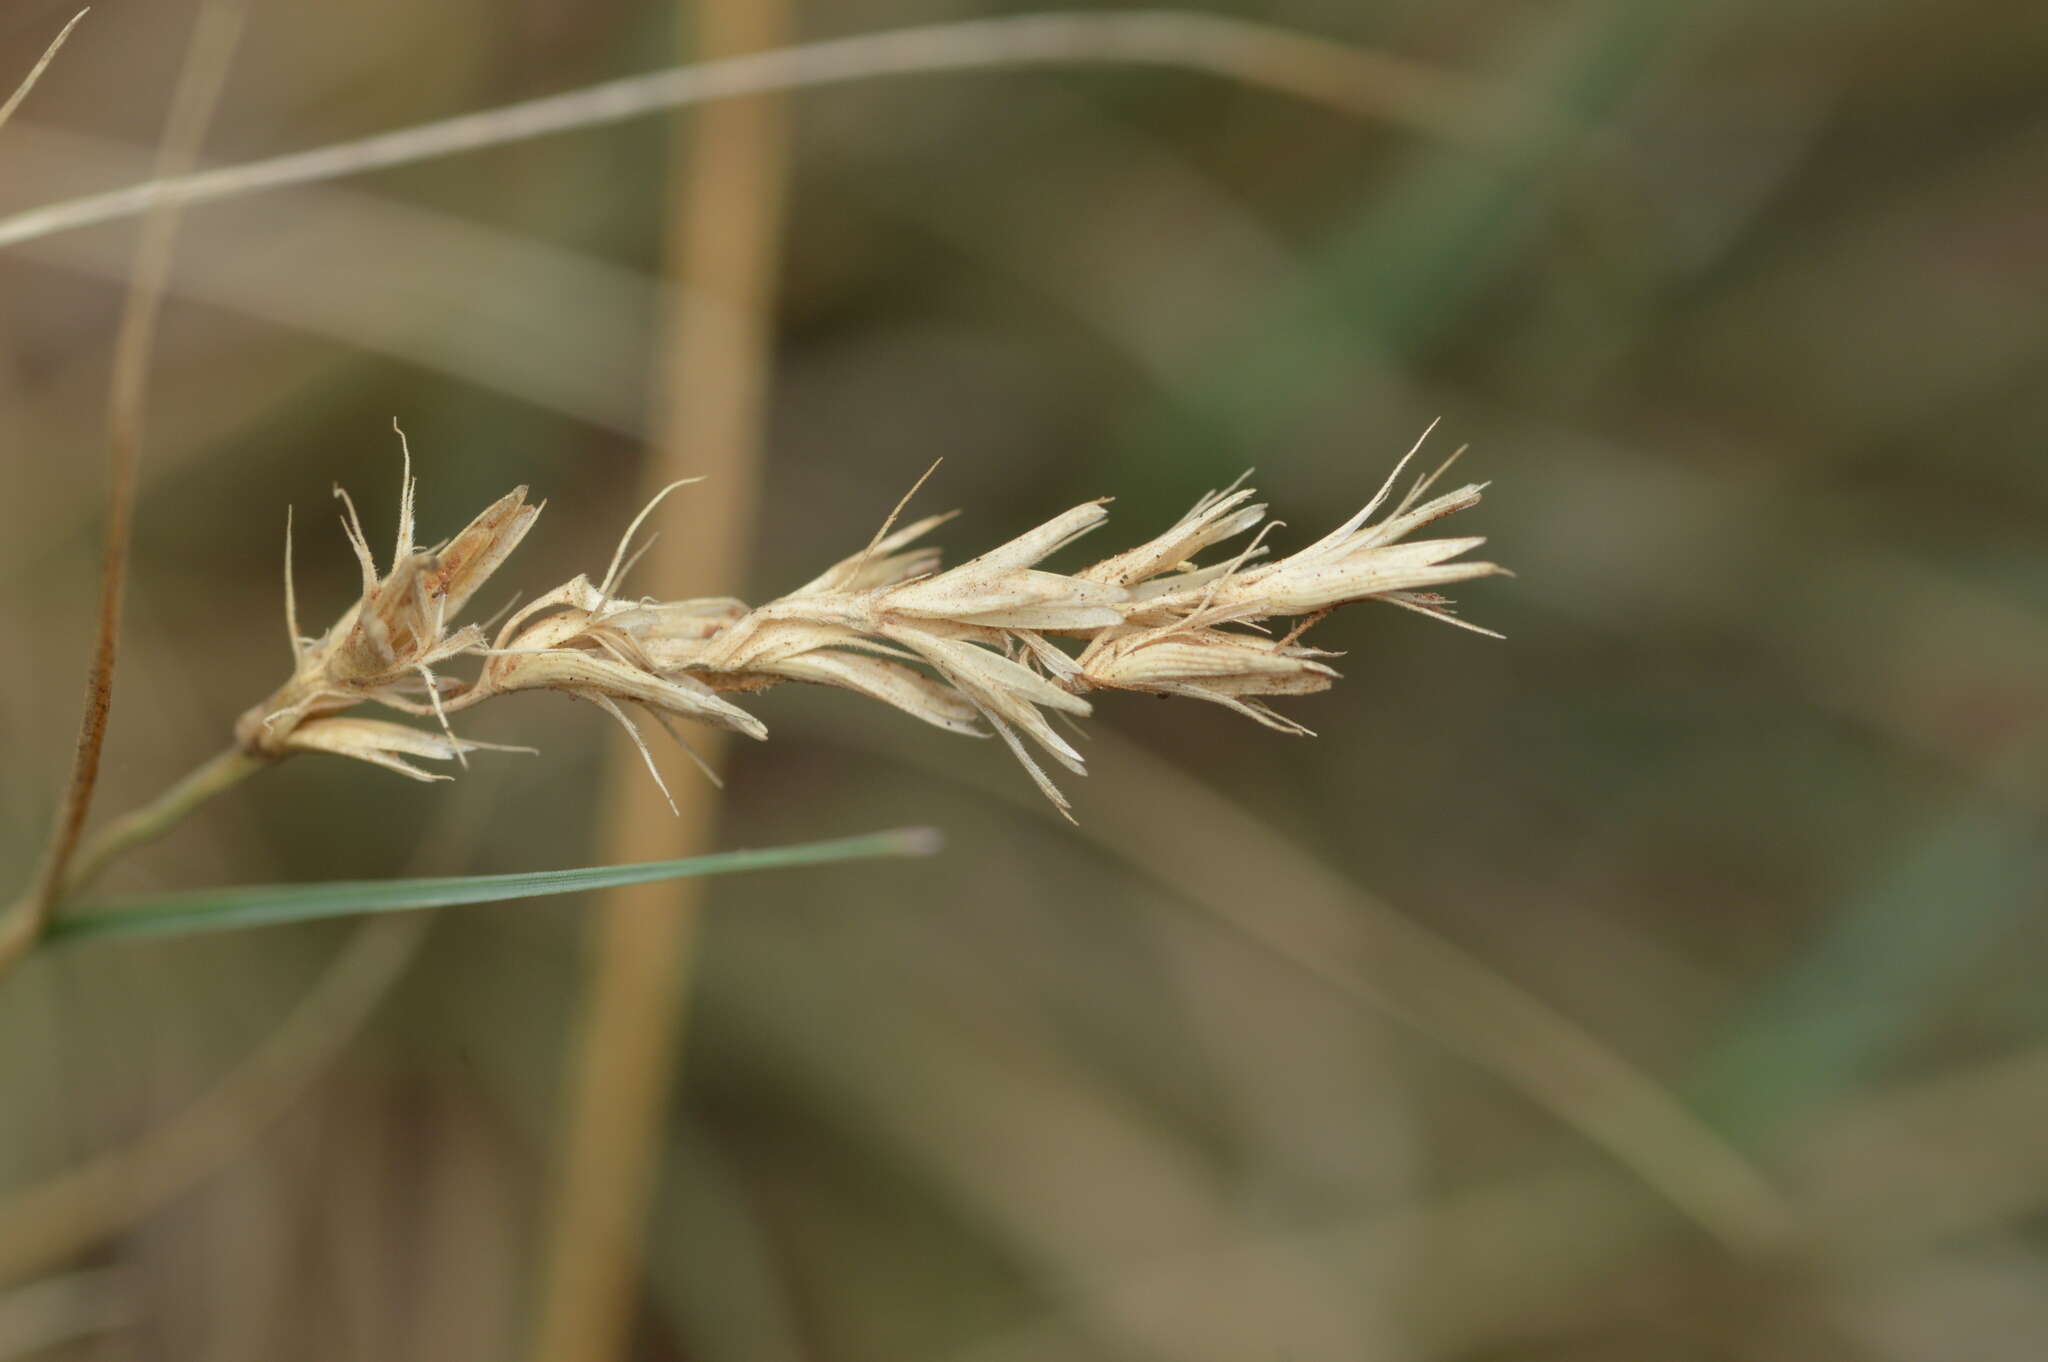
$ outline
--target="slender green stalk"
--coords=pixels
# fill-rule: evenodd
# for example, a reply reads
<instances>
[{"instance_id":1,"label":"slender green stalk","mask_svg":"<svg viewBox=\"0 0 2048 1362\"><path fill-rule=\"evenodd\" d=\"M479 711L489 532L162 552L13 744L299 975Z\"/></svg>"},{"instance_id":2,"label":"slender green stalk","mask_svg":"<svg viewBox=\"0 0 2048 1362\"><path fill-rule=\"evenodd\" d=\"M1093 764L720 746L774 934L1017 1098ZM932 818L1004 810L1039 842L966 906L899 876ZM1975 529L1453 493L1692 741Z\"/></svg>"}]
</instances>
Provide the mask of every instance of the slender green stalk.
<instances>
[{"instance_id":1,"label":"slender green stalk","mask_svg":"<svg viewBox=\"0 0 2048 1362\"><path fill-rule=\"evenodd\" d=\"M133 849L160 838L200 806L271 762L230 747L201 764L148 803L114 819L87 841L73 861L62 881L58 896L60 901L75 896L115 859Z\"/></svg>"},{"instance_id":2,"label":"slender green stalk","mask_svg":"<svg viewBox=\"0 0 2048 1362\"><path fill-rule=\"evenodd\" d=\"M270 762L230 747L201 764L148 803L112 821L82 845L68 865L49 903L50 911L90 883L108 865L125 852L159 838L201 805ZM33 886L0 915L0 975L31 951L49 931L50 915L34 909L40 886Z\"/></svg>"},{"instance_id":3,"label":"slender green stalk","mask_svg":"<svg viewBox=\"0 0 2048 1362\"><path fill-rule=\"evenodd\" d=\"M100 902L56 918L45 940L52 945L90 939L140 939L515 900L716 875L836 863L849 860L932 855L941 845L937 834L930 828L905 828L821 842L725 852L658 861L558 870L464 876L217 887L152 895L134 900Z\"/></svg>"}]
</instances>

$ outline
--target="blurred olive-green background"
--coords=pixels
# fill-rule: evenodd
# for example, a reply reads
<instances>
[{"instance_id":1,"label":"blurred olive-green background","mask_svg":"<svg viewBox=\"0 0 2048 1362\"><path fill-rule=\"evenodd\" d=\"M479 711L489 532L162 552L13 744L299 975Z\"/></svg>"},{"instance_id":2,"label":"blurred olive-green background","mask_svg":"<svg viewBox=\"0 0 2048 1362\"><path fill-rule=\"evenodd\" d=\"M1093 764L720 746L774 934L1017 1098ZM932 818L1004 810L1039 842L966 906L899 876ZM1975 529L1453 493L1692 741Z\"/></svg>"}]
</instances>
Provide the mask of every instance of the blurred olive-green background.
<instances>
[{"instance_id":1,"label":"blurred olive-green background","mask_svg":"<svg viewBox=\"0 0 2048 1362\"><path fill-rule=\"evenodd\" d=\"M1346 680L1283 708L1322 736L1290 740L1214 708L1108 697L1098 705L1070 829L1006 756L847 695L788 687L753 702L774 739L736 752L718 842L757 846L918 823L945 830L943 856L717 881L656 1205L637 1356L698 1362L1615 1362L1713 1358L2021 1362L2048 1356L2048 838L2048 8L2021 0L1678 4L1671 0L1221 0L1203 7L1405 56L1478 81L1477 136L1452 139L1188 72L1111 68L914 76L800 94L751 600L784 591L860 545L919 472L955 560L1101 494L1113 519L1064 565L1136 543L1247 466L1296 545L1362 504L1427 423L1489 494L1454 524L1518 574L1454 591L1498 643L1381 606L1355 606L1318 628ZM0 982L0 1254L0 1357L492 1359L515 1356L531 1321L579 982L582 903L448 910L419 935L335 924L47 955ZM296 506L300 611L317 630L356 590L328 489L346 483L382 542L396 515L396 416L411 438L429 540L522 481L549 507L483 603L600 568L636 505L655 343L669 125L659 117L191 211L159 345L124 654L99 810L132 806L207 754L287 669L280 566L286 505ZM25 881L68 760L92 612L110 346L134 239L128 222L0 252L0 861ZM532 746L428 787L324 757L266 772L109 876L120 889L588 865L600 846L607 721L562 699L529 695L478 713L471 735ZM256 0L205 155L217 163L314 146L664 65L688 12L667 0ZM100 3L0 142L0 214L131 182L147 165L196 7L184 0ZM68 1212L33 1190L180 1114L236 1074L195 1161L102 1230L20 1251ZM812 0L799 23L815 39L1013 10L996 0ZM1696 1118L1642 1159L1612 1147L1615 1057ZM60 0L0 5L0 86L10 87L72 10ZM687 491L660 522L689 534Z\"/></svg>"}]
</instances>

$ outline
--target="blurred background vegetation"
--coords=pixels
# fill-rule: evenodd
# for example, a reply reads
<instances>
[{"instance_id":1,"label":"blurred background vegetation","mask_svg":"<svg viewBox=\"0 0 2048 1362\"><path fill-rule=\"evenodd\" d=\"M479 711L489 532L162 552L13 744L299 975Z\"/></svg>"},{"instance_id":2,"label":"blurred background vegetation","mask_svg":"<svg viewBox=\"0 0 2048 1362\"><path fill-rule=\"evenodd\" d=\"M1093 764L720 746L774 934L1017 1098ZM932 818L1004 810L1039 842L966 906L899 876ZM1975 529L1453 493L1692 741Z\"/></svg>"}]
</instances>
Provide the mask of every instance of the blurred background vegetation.
<instances>
[{"instance_id":1,"label":"blurred background vegetation","mask_svg":"<svg viewBox=\"0 0 2048 1362\"><path fill-rule=\"evenodd\" d=\"M2037 1359L2048 1352L2048 1041L2042 756L2048 749L2048 8L2019 0L1793 5L1655 0L1225 0L1211 6L1476 77L1488 133L1460 141L1184 72L1099 69L918 77L800 94L751 599L783 591L859 545L919 472L945 457L921 504L967 509L940 539L964 557L1090 496L1117 497L1103 552L1140 539L1247 466L1299 543L1365 499L1430 419L1493 491L1465 520L1519 576L1459 592L1501 644L1367 606L1322 626L1347 681L1285 707L1322 736L1290 741L1215 709L1103 702L1068 829L1006 758L842 694L780 690L756 706L776 737L736 753L717 841L755 846L920 822L945 829L945 856L716 882L651 1237L637 1356L715 1361ZM45 956L0 986L0 1357L477 1359L515 1356L530 1327L579 981L580 904L448 910L423 932L329 924ZM395 515L395 414L411 436L429 539L519 481L550 503L506 582L542 585L601 565L636 506L656 321L668 130L660 118L191 211L162 337L103 813L135 804L220 745L235 715L285 672L279 565L285 506L297 506L301 611L324 621L355 591L328 487L347 484L381 538ZM134 229L125 223L0 252L1 860L25 879L68 757L94 588L107 365ZM555 91L671 61L682 15L668 0L257 0L207 150L212 162L254 158ZM474 735L540 747L426 788L338 760L295 761L232 794L108 878L118 888L587 865L603 839L604 717L540 698L481 714ZM130 182L147 164L195 7L185 0L101 4L0 142L0 213ZM110 1188L128 1209L90 1224L53 1180L170 1122L194 1145ZM995 0L840 0L801 8L806 39L1011 11ZM0 85L11 85L71 12L66 0L0 6Z\"/></svg>"}]
</instances>

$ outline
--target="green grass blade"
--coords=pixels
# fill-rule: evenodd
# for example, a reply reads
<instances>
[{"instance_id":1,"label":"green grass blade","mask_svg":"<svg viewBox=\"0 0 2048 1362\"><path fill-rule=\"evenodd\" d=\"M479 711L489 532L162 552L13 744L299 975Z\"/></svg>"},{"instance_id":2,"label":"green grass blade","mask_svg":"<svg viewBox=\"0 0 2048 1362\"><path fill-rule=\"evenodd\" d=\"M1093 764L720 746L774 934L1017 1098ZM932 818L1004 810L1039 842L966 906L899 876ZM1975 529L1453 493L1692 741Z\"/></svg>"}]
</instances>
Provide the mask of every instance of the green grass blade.
<instances>
[{"instance_id":1,"label":"green grass blade","mask_svg":"<svg viewBox=\"0 0 2048 1362\"><path fill-rule=\"evenodd\" d=\"M872 858L928 855L938 850L939 838L932 828L907 828L842 839L756 850L738 850L684 859L564 870L470 876L225 887L98 903L59 916L44 939L51 944L96 939L163 937L377 913L406 911L546 896L663 880L825 864Z\"/></svg>"},{"instance_id":2,"label":"green grass blade","mask_svg":"<svg viewBox=\"0 0 2048 1362\"><path fill-rule=\"evenodd\" d=\"M1969 970L2035 910L2043 868L2041 816L2029 808L1995 808L1979 797L1901 851L1871 884L1849 901L1809 950L1756 993L1701 1065L1690 1094L1694 1105L1726 1133L1747 1145L1760 1145L1797 1120L1836 1101L1898 1057Z\"/></svg>"}]
</instances>

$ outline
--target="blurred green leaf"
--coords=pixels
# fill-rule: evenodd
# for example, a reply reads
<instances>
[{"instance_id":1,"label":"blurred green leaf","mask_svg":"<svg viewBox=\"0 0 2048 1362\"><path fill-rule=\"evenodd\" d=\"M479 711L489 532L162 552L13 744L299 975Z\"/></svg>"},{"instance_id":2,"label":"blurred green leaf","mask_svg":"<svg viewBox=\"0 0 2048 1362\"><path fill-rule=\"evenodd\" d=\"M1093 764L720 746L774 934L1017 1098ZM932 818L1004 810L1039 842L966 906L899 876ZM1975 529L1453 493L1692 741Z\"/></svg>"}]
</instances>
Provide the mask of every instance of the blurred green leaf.
<instances>
[{"instance_id":1,"label":"blurred green leaf","mask_svg":"<svg viewBox=\"0 0 2048 1362\"><path fill-rule=\"evenodd\" d=\"M1151 468L1196 462L1210 479L1232 477L1252 450L1267 450L1299 433L1332 398L1355 391L1366 375L1405 367L1472 313L1521 257L1547 217L1597 162L1603 139L1632 98L1667 64L1682 35L1709 27L1713 17L1683 6L1630 0L1585 0L1502 36L1493 64L1502 109L1526 109L1515 135L1491 144L1421 146L1389 183L1366 186L1354 214L1305 255L1300 279L1251 310L1245 326L1216 347L1183 392L1137 416L1122 455L1122 473L1133 482Z\"/></svg>"},{"instance_id":2,"label":"blurred green leaf","mask_svg":"<svg viewBox=\"0 0 2048 1362\"><path fill-rule=\"evenodd\" d=\"M1726 1134L1746 1144L1759 1144L1799 1119L1838 1101L1897 1056L1966 973L2036 907L2042 875L2043 818L2029 806L1997 807L1978 797L1897 853L1837 914L1807 951L1786 964L1747 1003L1700 1065L1690 1092L1692 1103Z\"/></svg>"},{"instance_id":3,"label":"blurred green leaf","mask_svg":"<svg viewBox=\"0 0 2048 1362\"><path fill-rule=\"evenodd\" d=\"M46 937L52 943L94 939L162 937L378 913L407 911L547 896L664 880L835 863L865 859L933 854L939 846L938 834L929 828L906 828L848 838L758 850L742 850L674 860L564 870L469 876L226 887L104 902L59 917Z\"/></svg>"}]
</instances>

